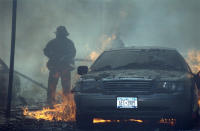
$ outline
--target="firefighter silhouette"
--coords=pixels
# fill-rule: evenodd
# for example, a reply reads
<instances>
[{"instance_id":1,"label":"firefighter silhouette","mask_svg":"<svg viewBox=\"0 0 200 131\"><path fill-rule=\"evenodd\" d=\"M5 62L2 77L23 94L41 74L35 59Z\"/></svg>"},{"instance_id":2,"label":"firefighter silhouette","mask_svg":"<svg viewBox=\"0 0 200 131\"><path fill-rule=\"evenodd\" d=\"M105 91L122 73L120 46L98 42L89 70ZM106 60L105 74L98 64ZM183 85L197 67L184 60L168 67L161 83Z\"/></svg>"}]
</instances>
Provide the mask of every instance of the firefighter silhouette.
<instances>
[{"instance_id":1,"label":"firefighter silhouette","mask_svg":"<svg viewBox=\"0 0 200 131\"><path fill-rule=\"evenodd\" d=\"M70 35L65 27L66 26L58 26L56 31L55 34L56 34L56 38L52 40L49 41L44 49L44 55L48 57L49 59L47 63L47 66L49 70L48 86L47 97L47 103L51 105L55 103L55 98L56 88L59 78L61 78L61 82L63 91L63 94L66 95L70 92L71 82L71 72L74 68L74 58L76 54L76 50L74 46L74 43L69 39L66 37Z\"/></svg>"}]
</instances>

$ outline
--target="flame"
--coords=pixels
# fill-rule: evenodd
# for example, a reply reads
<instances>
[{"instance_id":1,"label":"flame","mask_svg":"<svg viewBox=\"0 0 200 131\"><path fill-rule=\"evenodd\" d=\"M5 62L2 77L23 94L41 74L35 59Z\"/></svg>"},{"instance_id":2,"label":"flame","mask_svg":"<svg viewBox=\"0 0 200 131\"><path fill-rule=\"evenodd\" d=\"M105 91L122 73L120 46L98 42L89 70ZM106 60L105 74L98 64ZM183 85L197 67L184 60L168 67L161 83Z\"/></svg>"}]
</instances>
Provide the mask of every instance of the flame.
<instances>
[{"instance_id":1,"label":"flame","mask_svg":"<svg viewBox=\"0 0 200 131\"><path fill-rule=\"evenodd\" d=\"M99 55L100 54L94 51L92 53L91 51L90 58L92 61L95 61L96 59Z\"/></svg>"},{"instance_id":2,"label":"flame","mask_svg":"<svg viewBox=\"0 0 200 131\"><path fill-rule=\"evenodd\" d=\"M198 105L200 109L200 92L198 92Z\"/></svg>"},{"instance_id":3,"label":"flame","mask_svg":"<svg viewBox=\"0 0 200 131\"><path fill-rule=\"evenodd\" d=\"M187 55L187 58L186 59L188 63L192 69L193 72L196 73L199 71L200 71L200 51L194 50L190 50Z\"/></svg>"},{"instance_id":4,"label":"flame","mask_svg":"<svg viewBox=\"0 0 200 131\"><path fill-rule=\"evenodd\" d=\"M48 61L49 60L45 57L43 61L42 66L40 69L40 72L44 74L48 73L48 69L46 65L46 64Z\"/></svg>"},{"instance_id":5,"label":"flame","mask_svg":"<svg viewBox=\"0 0 200 131\"><path fill-rule=\"evenodd\" d=\"M101 42L101 46L100 51L102 52L106 49L111 48L111 45L112 41L116 39L116 35L115 34L111 34L113 35L109 37L110 36L105 35L103 36Z\"/></svg>"},{"instance_id":6,"label":"flame","mask_svg":"<svg viewBox=\"0 0 200 131\"><path fill-rule=\"evenodd\" d=\"M94 118L93 121L94 124L99 123L106 123L117 122L118 123L123 121L126 122L133 122L142 123L145 121L141 120L134 119L122 120L106 120L99 118ZM159 123L162 124L168 124L172 126L174 126L176 123L176 119L173 118L169 119L163 118L161 119L160 119Z\"/></svg>"},{"instance_id":7,"label":"flame","mask_svg":"<svg viewBox=\"0 0 200 131\"><path fill-rule=\"evenodd\" d=\"M129 120L129 121L134 122L143 123L143 121L142 120L130 119Z\"/></svg>"},{"instance_id":8,"label":"flame","mask_svg":"<svg viewBox=\"0 0 200 131\"><path fill-rule=\"evenodd\" d=\"M42 66L44 67L41 67L40 72L43 73L43 74L48 72L48 68L46 66Z\"/></svg>"},{"instance_id":9,"label":"flame","mask_svg":"<svg viewBox=\"0 0 200 131\"><path fill-rule=\"evenodd\" d=\"M112 41L116 39L116 35L115 34L111 34L113 35L109 37L108 35L103 35L100 41L101 41L100 44L101 42L101 47L97 50L96 51L92 51L89 56L92 61L95 61L98 56L106 49L112 48L111 47L111 45Z\"/></svg>"},{"instance_id":10,"label":"flame","mask_svg":"<svg viewBox=\"0 0 200 131\"><path fill-rule=\"evenodd\" d=\"M141 120L132 119L124 120L106 120L99 118L94 118L93 121L94 125L96 123L106 123L117 122L118 123L122 121L129 122L134 122L143 123L143 121Z\"/></svg>"},{"instance_id":11,"label":"flame","mask_svg":"<svg viewBox=\"0 0 200 131\"><path fill-rule=\"evenodd\" d=\"M111 123L113 121L111 120L106 120L98 118L94 118L93 121L93 123Z\"/></svg>"},{"instance_id":12,"label":"flame","mask_svg":"<svg viewBox=\"0 0 200 131\"><path fill-rule=\"evenodd\" d=\"M38 119L42 119L50 121L75 121L76 108L73 95L71 94L67 95L69 96L62 96L62 102L58 104L53 105L53 107L55 108L51 109L48 107L43 107L43 109L42 110L34 111L29 111L29 110L26 106L23 110L23 115L31 118Z\"/></svg>"}]
</instances>

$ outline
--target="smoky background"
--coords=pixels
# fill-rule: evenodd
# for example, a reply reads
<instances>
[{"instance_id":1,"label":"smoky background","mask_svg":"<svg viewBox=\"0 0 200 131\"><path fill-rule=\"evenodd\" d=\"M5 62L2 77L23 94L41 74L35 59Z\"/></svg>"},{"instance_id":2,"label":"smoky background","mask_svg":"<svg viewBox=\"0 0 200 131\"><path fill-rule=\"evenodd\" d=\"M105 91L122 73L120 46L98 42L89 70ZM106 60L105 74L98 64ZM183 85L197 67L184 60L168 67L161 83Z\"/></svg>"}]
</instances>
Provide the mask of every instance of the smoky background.
<instances>
[{"instance_id":1,"label":"smoky background","mask_svg":"<svg viewBox=\"0 0 200 131\"><path fill-rule=\"evenodd\" d=\"M48 74L46 67L47 58L43 55L43 50L49 40L55 38L56 27L60 25L64 25L70 34L69 38L74 42L77 50L76 58L89 58L90 53L101 48L102 37L106 35L109 36L114 32L120 32L121 38L124 42L126 46L151 46L151 45L168 47L177 49L186 57L188 51L192 49L200 50L200 14L200 0L55 0L18 0L17 19L16 43L15 58L15 70L16 70L47 86ZM5 63L9 65L10 52L11 24L11 14L12 0L0 0L0 58L5 61ZM21 78L23 90L22 95L32 100L32 93L35 97L43 99L47 93L27 80ZM86 63L76 62L76 68L78 65L85 64L89 65L92 63ZM76 69L73 73L74 80L76 76Z\"/></svg>"}]
</instances>

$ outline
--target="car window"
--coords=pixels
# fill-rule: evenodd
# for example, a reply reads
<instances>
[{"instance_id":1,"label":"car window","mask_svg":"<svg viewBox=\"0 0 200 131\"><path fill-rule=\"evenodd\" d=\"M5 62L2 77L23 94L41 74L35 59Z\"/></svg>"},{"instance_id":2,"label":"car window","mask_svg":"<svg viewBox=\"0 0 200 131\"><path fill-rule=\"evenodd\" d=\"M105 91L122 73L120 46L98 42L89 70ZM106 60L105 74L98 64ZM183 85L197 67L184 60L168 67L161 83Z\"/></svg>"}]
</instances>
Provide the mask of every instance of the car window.
<instances>
[{"instance_id":1,"label":"car window","mask_svg":"<svg viewBox=\"0 0 200 131\"><path fill-rule=\"evenodd\" d=\"M151 69L168 70L187 71L187 65L184 61L184 60L177 51L173 50L155 50L151 49L147 50L143 49L145 50L123 50L107 51L102 54L91 67L92 72L93 71L108 70L130 69Z\"/></svg>"}]
</instances>

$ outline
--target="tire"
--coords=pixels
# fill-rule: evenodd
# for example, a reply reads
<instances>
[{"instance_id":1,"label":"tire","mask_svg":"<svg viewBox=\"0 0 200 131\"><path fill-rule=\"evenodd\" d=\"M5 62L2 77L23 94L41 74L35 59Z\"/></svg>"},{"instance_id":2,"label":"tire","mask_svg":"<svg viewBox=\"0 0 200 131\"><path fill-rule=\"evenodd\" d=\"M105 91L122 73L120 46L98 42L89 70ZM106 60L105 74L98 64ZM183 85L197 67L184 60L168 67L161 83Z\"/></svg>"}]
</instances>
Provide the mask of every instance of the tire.
<instances>
[{"instance_id":1,"label":"tire","mask_svg":"<svg viewBox=\"0 0 200 131\"><path fill-rule=\"evenodd\" d=\"M92 128L93 124L93 118L91 116L78 114L76 116L76 124L79 129L87 129Z\"/></svg>"}]
</instances>

